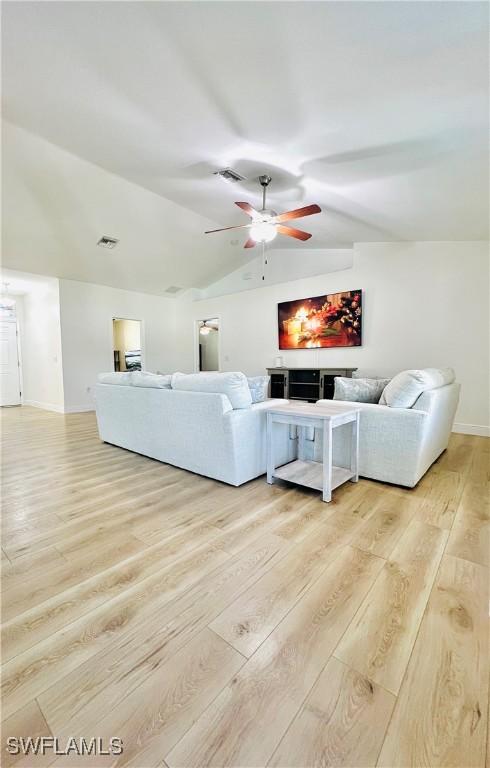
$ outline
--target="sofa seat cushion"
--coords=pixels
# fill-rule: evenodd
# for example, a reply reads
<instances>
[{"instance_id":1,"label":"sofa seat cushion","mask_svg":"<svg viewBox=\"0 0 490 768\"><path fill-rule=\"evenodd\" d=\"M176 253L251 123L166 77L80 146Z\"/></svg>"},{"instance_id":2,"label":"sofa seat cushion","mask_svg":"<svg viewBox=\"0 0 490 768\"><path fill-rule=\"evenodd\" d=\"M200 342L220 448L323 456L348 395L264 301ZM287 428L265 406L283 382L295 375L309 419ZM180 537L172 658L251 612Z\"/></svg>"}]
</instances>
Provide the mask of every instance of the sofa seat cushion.
<instances>
[{"instance_id":1,"label":"sofa seat cushion","mask_svg":"<svg viewBox=\"0 0 490 768\"><path fill-rule=\"evenodd\" d=\"M171 374L157 374L145 371L136 371L132 373L131 386L141 387L158 388L170 389L172 376Z\"/></svg>"},{"instance_id":2,"label":"sofa seat cushion","mask_svg":"<svg viewBox=\"0 0 490 768\"><path fill-rule=\"evenodd\" d=\"M402 371L398 374L388 383L383 392L380 399L380 404L395 408L411 408L423 392L453 383L455 379L455 375L453 369L449 368L444 369L428 368L417 370L418 369Z\"/></svg>"},{"instance_id":3,"label":"sofa seat cushion","mask_svg":"<svg viewBox=\"0 0 490 768\"><path fill-rule=\"evenodd\" d=\"M390 379L359 378L355 379L346 377L335 377L334 381L335 387L334 396L334 400L338 400L355 402L378 403L382 394Z\"/></svg>"},{"instance_id":4,"label":"sofa seat cushion","mask_svg":"<svg viewBox=\"0 0 490 768\"><path fill-rule=\"evenodd\" d=\"M172 374L172 388L177 390L223 394L227 396L233 409L249 408L252 404L252 396L245 375L240 372L208 372L193 374L185 374L179 372Z\"/></svg>"}]
</instances>

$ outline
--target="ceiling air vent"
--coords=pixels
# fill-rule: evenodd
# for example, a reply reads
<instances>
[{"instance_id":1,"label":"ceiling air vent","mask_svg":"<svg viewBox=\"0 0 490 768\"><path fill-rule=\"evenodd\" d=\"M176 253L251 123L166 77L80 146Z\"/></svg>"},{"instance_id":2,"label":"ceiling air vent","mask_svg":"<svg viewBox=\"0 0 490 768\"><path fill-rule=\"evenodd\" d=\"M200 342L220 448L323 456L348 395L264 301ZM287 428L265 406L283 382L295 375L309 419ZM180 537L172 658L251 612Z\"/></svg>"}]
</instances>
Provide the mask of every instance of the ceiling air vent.
<instances>
[{"instance_id":1,"label":"ceiling air vent","mask_svg":"<svg viewBox=\"0 0 490 768\"><path fill-rule=\"evenodd\" d=\"M105 248L112 249L116 246L119 241L118 239L107 236L102 236L98 242L97 245Z\"/></svg>"},{"instance_id":2,"label":"ceiling air vent","mask_svg":"<svg viewBox=\"0 0 490 768\"><path fill-rule=\"evenodd\" d=\"M164 293L171 294L175 294L181 291L182 289L181 287L172 285L165 289Z\"/></svg>"},{"instance_id":3,"label":"ceiling air vent","mask_svg":"<svg viewBox=\"0 0 490 768\"><path fill-rule=\"evenodd\" d=\"M227 182L235 183L240 181L244 181L246 177L241 175L232 169L227 168L216 171L213 175L218 176Z\"/></svg>"}]
</instances>

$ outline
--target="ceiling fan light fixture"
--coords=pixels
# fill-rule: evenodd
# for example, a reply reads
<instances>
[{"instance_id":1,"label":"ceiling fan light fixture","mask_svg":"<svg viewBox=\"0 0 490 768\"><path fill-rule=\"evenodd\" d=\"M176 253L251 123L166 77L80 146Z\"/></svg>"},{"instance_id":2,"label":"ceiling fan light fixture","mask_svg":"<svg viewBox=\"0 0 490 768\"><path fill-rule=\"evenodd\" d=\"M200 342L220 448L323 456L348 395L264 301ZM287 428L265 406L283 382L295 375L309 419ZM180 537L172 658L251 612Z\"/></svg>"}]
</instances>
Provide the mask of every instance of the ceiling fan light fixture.
<instances>
[{"instance_id":1,"label":"ceiling fan light fixture","mask_svg":"<svg viewBox=\"0 0 490 768\"><path fill-rule=\"evenodd\" d=\"M199 333L202 335L207 335L213 331L218 331L218 323L219 323L218 319L210 319L199 322Z\"/></svg>"},{"instance_id":2,"label":"ceiling fan light fixture","mask_svg":"<svg viewBox=\"0 0 490 768\"><path fill-rule=\"evenodd\" d=\"M267 222L260 222L253 225L250 230L250 237L256 242L269 242L273 240L277 235L277 231L275 225Z\"/></svg>"}]
</instances>

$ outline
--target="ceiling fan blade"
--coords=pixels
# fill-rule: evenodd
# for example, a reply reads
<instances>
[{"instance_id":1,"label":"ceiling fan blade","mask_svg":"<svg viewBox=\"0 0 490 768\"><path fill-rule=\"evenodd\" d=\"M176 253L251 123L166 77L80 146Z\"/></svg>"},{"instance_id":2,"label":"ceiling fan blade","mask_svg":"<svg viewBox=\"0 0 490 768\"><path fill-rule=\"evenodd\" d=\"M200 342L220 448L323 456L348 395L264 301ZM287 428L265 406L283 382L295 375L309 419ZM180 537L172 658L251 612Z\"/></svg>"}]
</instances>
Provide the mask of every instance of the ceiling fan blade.
<instances>
[{"instance_id":1,"label":"ceiling fan blade","mask_svg":"<svg viewBox=\"0 0 490 768\"><path fill-rule=\"evenodd\" d=\"M256 218L260 215L258 211L252 207L249 203L245 202L235 202L235 204L239 207L248 215L252 218Z\"/></svg>"},{"instance_id":2,"label":"ceiling fan blade","mask_svg":"<svg viewBox=\"0 0 490 768\"><path fill-rule=\"evenodd\" d=\"M300 240L305 241L311 238L312 236L311 234L288 226L277 225L277 231L279 234L286 235L293 237Z\"/></svg>"},{"instance_id":3,"label":"ceiling fan blade","mask_svg":"<svg viewBox=\"0 0 490 768\"><path fill-rule=\"evenodd\" d=\"M244 225L239 225L223 228L207 231L204 233L206 234L236 229L241 228L249 228L253 225L251 224L248 224Z\"/></svg>"},{"instance_id":4,"label":"ceiling fan blade","mask_svg":"<svg viewBox=\"0 0 490 768\"><path fill-rule=\"evenodd\" d=\"M255 247L256 243L256 241L249 237L244 246L244 248L250 248Z\"/></svg>"},{"instance_id":5,"label":"ceiling fan blade","mask_svg":"<svg viewBox=\"0 0 490 768\"><path fill-rule=\"evenodd\" d=\"M308 206L290 211L279 215L275 217L275 222L279 223L293 219L307 216L321 212L321 208L317 204L313 204Z\"/></svg>"}]
</instances>

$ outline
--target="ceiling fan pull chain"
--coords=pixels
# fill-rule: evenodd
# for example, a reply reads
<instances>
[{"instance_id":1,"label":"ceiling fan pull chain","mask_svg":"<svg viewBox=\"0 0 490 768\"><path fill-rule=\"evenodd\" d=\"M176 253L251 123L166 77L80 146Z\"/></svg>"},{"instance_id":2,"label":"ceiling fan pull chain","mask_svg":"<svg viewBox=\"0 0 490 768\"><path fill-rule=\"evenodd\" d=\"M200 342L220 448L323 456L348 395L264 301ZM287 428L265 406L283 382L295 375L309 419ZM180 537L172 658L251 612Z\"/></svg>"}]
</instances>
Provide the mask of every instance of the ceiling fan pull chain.
<instances>
[{"instance_id":1,"label":"ceiling fan pull chain","mask_svg":"<svg viewBox=\"0 0 490 768\"><path fill-rule=\"evenodd\" d=\"M265 266L267 262L265 255L265 242L262 242L262 281L265 281Z\"/></svg>"}]
</instances>

